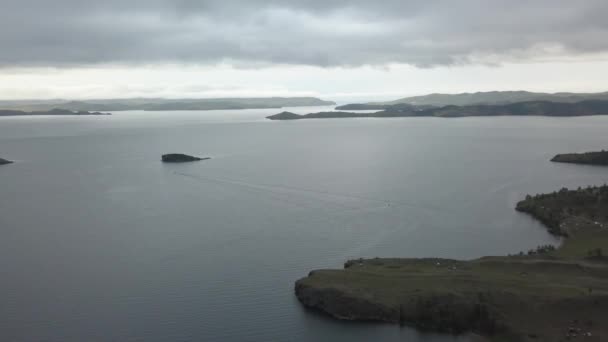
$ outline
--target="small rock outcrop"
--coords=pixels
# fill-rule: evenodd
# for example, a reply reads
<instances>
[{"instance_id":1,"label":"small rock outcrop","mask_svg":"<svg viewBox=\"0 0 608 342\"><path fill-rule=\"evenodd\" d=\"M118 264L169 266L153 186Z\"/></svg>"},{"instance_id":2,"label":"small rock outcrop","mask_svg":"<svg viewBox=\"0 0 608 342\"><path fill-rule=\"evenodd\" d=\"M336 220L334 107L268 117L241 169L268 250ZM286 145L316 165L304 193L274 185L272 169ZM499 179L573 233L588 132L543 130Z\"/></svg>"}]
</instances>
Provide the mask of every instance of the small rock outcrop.
<instances>
[{"instance_id":1,"label":"small rock outcrop","mask_svg":"<svg viewBox=\"0 0 608 342\"><path fill-rule=\"evenodd\" d=\"M171 153L173 154L166 154L162 155L162 162L169 163L177 163L190 162L206 160L211 159L209 158L201 158L183 154Z\"/></svg>"},{"instance_id":2,"label":"small rock outcrop","mask_svg":"<svg viewBox=\"0 0 608 342\"><path fill-rule=\"evenodd\" d=\"M271 116L266 117L268 118L266 119L275 120L295 120L303 118L301 117L303 116L290 112L285 111Z\"/></svg>"},{"instance_id":3,"label":"small rock outcrop","mask_svg":"<svg viewBox=\"0 0 608 342\"><path fill-rule=\"evenodd\" d=\"M0 158L0 165L4 165L14 163L11 161Z\"/></svg>"}]
</instances>

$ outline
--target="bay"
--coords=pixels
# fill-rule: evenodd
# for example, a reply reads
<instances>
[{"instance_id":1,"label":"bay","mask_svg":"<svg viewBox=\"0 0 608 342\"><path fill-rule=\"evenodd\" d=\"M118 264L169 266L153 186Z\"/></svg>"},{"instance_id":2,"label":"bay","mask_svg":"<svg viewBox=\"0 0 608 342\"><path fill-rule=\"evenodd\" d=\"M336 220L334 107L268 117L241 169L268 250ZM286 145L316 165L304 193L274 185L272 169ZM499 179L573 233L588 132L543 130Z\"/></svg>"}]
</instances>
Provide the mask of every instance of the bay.
<instances>
[{"instance_id":1,"label":"bay","mask_svg":"<svg viewBox=\"0 0 608 342\"><path fill-rule=\"evenodd\" d=\"M467 258L514 253L548 243L560 243L537 222L513 209L517 201L526 195L607 182L607 168L550 163L553 154L605 149L608 117L550 118L546 117L331 119L280 122L264 120L278 109L232 111L118 112L106 117L0 117L0 157L17 161L0 169L0 264L2 303L0 307L0 339L10 341L370 341L464 341L468 338L423 333L390 325L340 322L302 308L293 294L294 281L316 268L340 268L347 259L363 257L436 257ZM207 161L175 165L160 163L160 155L175 152L213 158ZM301 114L329 108L286 108Z\"/></svg>"}]
</instances>

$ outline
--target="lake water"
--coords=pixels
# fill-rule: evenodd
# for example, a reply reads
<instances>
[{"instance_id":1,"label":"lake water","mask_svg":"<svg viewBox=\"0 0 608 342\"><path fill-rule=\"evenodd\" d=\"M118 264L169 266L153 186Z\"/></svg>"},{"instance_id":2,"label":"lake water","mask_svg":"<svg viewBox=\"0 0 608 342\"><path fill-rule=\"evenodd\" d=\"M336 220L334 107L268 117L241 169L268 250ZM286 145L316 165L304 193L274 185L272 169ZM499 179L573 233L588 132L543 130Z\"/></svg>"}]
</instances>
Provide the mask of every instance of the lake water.
<instances>
[{"instance_id":1,"label":"lake water","mask_svg":"<svg viewBox=\"0 0 608 342\"><path fill-rule=\"evenodd\" d=\"M607 147L608 117L557 118L515 117L440 119L436 118L336 119L275 122L263 119L279 110L263 110L191 112L117 112L108 117L26 117L0 118L0 157L17 160L16 164L0 167L0 296L0 341L370 341L413 341L440 342L465 340L381 324L360 324L339 322L301 308L293 293L293 282L315 268L340 268L349 257L442 257L465 258L512 253L555 241L539 223L513 209L516 202L527 194L607 182L607 168L549 163L551 156L561 152L595 150ZM160 164L161 153L179 152L214 158L208 161L176 165ZM290 110L303 114L327 108L300 108Z\"/></svg>"}]
</instances>

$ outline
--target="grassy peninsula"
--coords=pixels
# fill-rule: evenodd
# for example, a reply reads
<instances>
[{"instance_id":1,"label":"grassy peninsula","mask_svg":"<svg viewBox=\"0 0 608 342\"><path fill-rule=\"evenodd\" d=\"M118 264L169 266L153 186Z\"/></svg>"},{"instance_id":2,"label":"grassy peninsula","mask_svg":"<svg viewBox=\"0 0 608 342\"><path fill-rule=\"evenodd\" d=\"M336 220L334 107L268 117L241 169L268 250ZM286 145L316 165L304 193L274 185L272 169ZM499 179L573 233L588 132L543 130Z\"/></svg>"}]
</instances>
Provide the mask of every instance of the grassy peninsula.
<instances>
[{"instance_id":1,"label":"grassy peninsula","mask_svg":"<svg viewBox=\"0 0 608 342\"><path fill-rule=\"evenodd\" d=\"M302 304L340 319L380 321L414 326L420 329L452 333L475 332L492 341L565 341L580 339L586 341L608 341L608 257L608 186L602 186L573 190L564 189L550 194L530 196L517 204L516 209L529 214L543 222L552 233L564 237L564 243L558 248L540 245L537 249L509 256L488 257L467 261L443 259L363 259L347 261L342 270L317 270L296 282L295 293Z\"/></svg>"},{"instance_id":2,"label":"grassy peninsula","mask_svg":"<svg viewBox=\"0 0 608 342\"><path fill-rule=\"evenodd\" d=\"M580 164L599 165L608 165L608 152L603 150L598 152L575 153L563 154L559 154L550 160L553 162L568 163Z\"/></svg>"}]
</instances>

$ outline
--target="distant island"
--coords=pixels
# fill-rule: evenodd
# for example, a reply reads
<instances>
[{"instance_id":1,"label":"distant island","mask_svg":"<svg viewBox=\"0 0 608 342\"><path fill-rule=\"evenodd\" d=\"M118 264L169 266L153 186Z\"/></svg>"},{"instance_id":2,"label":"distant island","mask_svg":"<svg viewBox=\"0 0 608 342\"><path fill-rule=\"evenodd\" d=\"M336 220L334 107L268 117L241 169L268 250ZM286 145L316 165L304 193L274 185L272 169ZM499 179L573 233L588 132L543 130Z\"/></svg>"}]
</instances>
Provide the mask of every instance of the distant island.
<instances>
[{"instance_id":1,"label":"distant island","mask_svg":"<svg viewBox=\"0 0 608 342\"><path fill-rule=\"evenodd\" d=\"M313 113L304 115L300 115L289 112L284 112L266 117L271 120L288 120L322 118L365 118L408 117L442 117L447 118L477 116L556 116L560 117L598 115L608 115L608 100L587 100L574 103L564 103L540 101L523 102L501 105L482 105L460 106L451 105L440 107L420 107L398 104L389 106L385 109L374 113L341 112L343 111Z\"/></svg>"},{"instance_id":2,"label":"distant island","mask_svg":"<svg viewBox=\"0 0 608 342\"><path fill-rule=\"evenodd\" d=\"M173 153L169 154L165 154L161 156L161 158L162 162L169 163L177 163L190 162L206 160L210 159L212 159L208 157L204 158L196 157L184 154L176 153Z\"/></svg>"},{"instance_id":3,"label":"distant island","mask_svg":"<svg viewBox=\"0 0 608 342\"><path fill-rule=\"evenodd\" d=\"M402 111L407 110L412 110L412 111L416 110L429 109L435 106L421 105L417 105L417 106L405 103L391 104L376 104L370 103L368 104L349 104L335 107L336 110L371 110L393 110L398 109Z\"/></svg>"},{"instance_id":4,"label":"distant island","mask_svg":"<svg viewBox=\"0 0 608 342\"><path fill-rule=\"evenodd\" d=\"M1 158L0 159L0 165L5 165L13 163L14 162Z\"/></svg>"},{"instance_id":5,"label":"distant island","mask_svg":"<svg viewBox=\"0 0 608 342\"><path fill-rule=\"evenodd\" d=\"M29 112L17 110L0 110L0 116L28 116L51 115L77 115L81 116L90 115L112 115L108 113L95 112L83 111L75 111L63 109L55 109L57 108L46 111L35 111Z\"/></svg>"},{"instance_id":6,"label":"distant island","mask_svg":"<svg viewBox=\"0 0 608 342\"><path fill-rule=\"evenodd\" d=\"M373 104L369 103L371 104L351 104L343 105L335 107L335 110L345 111L352 110L378 110L376 111L389 109L389 108L394 105L380 104ZM413 106L409 105L405 104L408 106L415 107Z\"/></svg>"},{"instance_id":7,"label":"distant island","mask_svg":"<svg viewBox=\"0 0 608 342\"><path fill-rule=\"evenodd\" d=\"M61 108L74 111L117 111L134 110L157 111L202 110L223 110L256 109L311 106L330 106L336 103L332 101L326 101L312 97L268 97L266 98L217 98L195 99L170 99L148 98L122 99L104 99L81 101L51 100L26 100L0 101L0 108L28 111L46 111L55 108Z\"/></svg>"},{"instance_id":8,"label":"distant island","mask_svg":"<svg viewBox=\"0 0 608 342\"><path fill-rule=\"evenodd\" d=\"M559 154L551 159L552 162L567 163L581 164L598 165L608 165L608 151L603 150L599 152L573 153L565 154Z\"/></svg>"},{"instance_id":9,"label":"distant island","mask_svg":"<svg viewBox=\"0 0 608 342\"><path fill-rule=\"evenodd\" d=\"M367 321L379 321L413 326L422 329L456 334L470 332L481 334L494 341L559 341L577 338L587 341L608 341L608 212L608 186L571 190L564 189L550 194L530 196L517 204L517 210L532 215L547 225L551 233L566 237L559 249L549 245L511 256L487 257L469 261L433 258L419 259L361 259L347 261L343 270L316 270L295 283L295 294L302 304L340 319Z\"/></svg>"},{"instance_id":10,"label":"distant island","mask_svg":"<svg viewBox=\"0 0 608 342\"><path fill-rule=\"evenodd\" d=\"M490 91L488 92L462 93L460 94L441 94L437 93L420 96L407 97L393 101L368 103L368 105L384 105L407 104L418 106L442 106L455 105L460 106L479 105L483 104L490 105L498 105L521 102L541 101L552 102L573 103L588 100L608 100L608 92L592 93L570 93L566 92L556 93L543 93L523 91Z\"/></svg>"},{"instance_id":11,"label":"distant island","mask_svg":"<svg viewBox=\"0 0 608 342\"><path fill-rule=\"evenodd\" d=\"M346 118L369 117L376 117L375 114L377 113L363 113L341 112L323 112L313 113L302 115L297 114L290 112L285 111L278 114L272 115L267 117L267 119L274 120L288 120L311 119L334 118Z\"/></svg>"}]
</instances>

